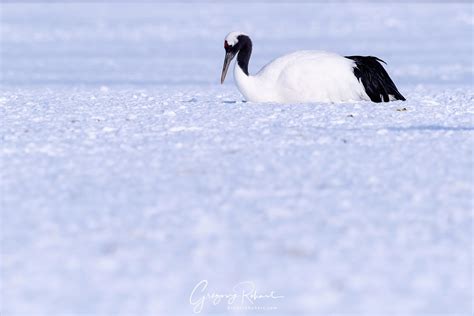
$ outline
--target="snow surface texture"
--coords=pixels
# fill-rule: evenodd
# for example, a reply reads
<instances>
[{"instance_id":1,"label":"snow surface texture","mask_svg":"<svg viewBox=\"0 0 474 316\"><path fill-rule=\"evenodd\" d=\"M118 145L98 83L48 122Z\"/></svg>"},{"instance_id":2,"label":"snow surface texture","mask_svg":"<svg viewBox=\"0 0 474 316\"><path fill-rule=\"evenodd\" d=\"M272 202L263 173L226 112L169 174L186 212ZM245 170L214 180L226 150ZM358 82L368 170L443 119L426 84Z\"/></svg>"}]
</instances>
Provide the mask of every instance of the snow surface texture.
<instances>
[{"instance_id":1,"label":"snow surface texture","mask_svg":"<svg viewBox=\"0 0 474 316\"><path fill-rule=\"evenodd\" d=\"M256 301L256 306L275 306L278 310L229 310L226 301L215 306L206 301L202 312L246 315L325 314L368 315L471 314L473 174L473 10L471 4L379 4L358 2L354 4L244 4L183 4L1 4L1 77L0 100L1 122L1 315L190 315L194 308L188 303L191 290L201 279L209 280L208 292L227 293L240 281L252 281L261 293L273 291L282 299ZM230 75L224 87L218 84L224 55L223 36L235 29L245 30L255 42L250 67L252 74L273 58L297 49L323 49L347 55L375 55L387 61L389 72L408 101L391 103L321 104L286 105L243 103Z\"/></svg>"}]
</instances>

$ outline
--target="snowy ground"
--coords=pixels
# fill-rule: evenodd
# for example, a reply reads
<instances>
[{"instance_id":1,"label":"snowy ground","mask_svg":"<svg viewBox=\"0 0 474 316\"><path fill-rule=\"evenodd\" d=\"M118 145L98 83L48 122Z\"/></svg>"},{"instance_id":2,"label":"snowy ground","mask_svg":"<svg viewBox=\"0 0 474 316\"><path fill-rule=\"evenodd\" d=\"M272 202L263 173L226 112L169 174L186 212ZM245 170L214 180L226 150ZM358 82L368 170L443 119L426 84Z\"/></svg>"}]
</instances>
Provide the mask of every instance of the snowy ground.
<instances>
[{"instance_id":1,"label":"snowy ground","mask_svg":"<svg viewBox=\"0 0 474 316\"><path fill-rule=\"evenodd\" d=\"M252 281L260 294L274 291L285 298L257 300L254 306L278 308L274 310L229 311L226 301L214 306L206 300L202 314L314 315L318 314L373 315L472 314L472 241L474 117L473 61L473 9L471 4L380 4L359 2L355 4L244 4L187 4L1 4L0 172L1 176L1 315L190 315L193 311L188 298L199 280L209 280L207 293L228 294L239 281ZM276 56L298 49L324 49L346 54L376 55L390 63L386 66L408 102L383 103L284 105L244 103L231 78L224 86L218 85L224 54L223 39L227 32L237 29L248 32L254 41L251 73Z\"/></svg>"}]
</instances>

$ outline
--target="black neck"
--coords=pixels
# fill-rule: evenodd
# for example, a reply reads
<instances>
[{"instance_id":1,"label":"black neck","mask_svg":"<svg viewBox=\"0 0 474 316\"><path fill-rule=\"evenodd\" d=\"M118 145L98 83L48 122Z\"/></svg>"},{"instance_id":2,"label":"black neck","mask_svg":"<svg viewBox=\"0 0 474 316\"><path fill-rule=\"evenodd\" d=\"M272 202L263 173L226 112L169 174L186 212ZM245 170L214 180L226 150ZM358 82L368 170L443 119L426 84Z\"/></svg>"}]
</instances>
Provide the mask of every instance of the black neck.
<instances>
[{"instance_id":1,"label":"black neck","mask_svg":"<svg viewBox=\"0 0 474 316\"><path fill-rule=\"evenodd\" d=\"M249 37L245 36L240 36L239 41L240 43L241 41L241 47L238 54L237 59L238 64L239 66L247 76L249 75L248 68L249 61L252 51L252 43Z\"/></svg>"}]
</instances>

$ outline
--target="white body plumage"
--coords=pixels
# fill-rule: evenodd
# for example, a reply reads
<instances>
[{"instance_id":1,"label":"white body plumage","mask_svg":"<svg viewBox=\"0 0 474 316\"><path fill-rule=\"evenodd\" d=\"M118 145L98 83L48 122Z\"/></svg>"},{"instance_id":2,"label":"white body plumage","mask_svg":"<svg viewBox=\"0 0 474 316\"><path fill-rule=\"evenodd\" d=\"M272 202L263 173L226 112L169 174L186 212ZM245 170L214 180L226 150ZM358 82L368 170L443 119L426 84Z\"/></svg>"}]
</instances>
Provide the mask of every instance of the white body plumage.
<instances>
[{"instance_id":1,"label":"white body plumage","mask_svg":"<svg viewBox=\"0 0 474 316\"><path fill-rule=\"evenodd\" d=\"M237 62L235 63L234 72L235 83L247 101L260 102L296 103L303 102L337 102L370 100L362 84L354 75L353 71L355 63L351 60L336 54L318 51L298 51L278 58L266 65L254 76L245 74Z\"/></svg>"}]
</instances>

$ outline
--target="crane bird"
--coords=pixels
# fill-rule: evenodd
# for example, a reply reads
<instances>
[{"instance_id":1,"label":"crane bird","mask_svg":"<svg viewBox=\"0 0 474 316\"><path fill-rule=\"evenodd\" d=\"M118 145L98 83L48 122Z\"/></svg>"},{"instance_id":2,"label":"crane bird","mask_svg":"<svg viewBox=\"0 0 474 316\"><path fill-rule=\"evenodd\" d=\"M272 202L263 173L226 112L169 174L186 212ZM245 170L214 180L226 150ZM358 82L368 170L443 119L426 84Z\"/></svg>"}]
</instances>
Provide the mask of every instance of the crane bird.
<instances>
[{"instance_id":1,"label":"crane bird","mask_svg":"<svg viewBox=\"0 0 474 316\"><path fill-rule=\"evenodd\" d=\"M380 62L386 63L377 57L369 56L342 56L332 53L320 51L299 51L282 56L272 61L265 66L255 75L250 75L248 69L249 62L252 51L252 41L247 34L240 32L231 32L225 37L224 47L226 53L221 78L221 85L224 81L230 64L234 57L237 56L237 61L234 68L234 77L238 88L247 101L258 102L292 103L313 102L342 102L361 101L386 102L405 99L400 93L397 88Z\"/></svg>"}]
</instances>

